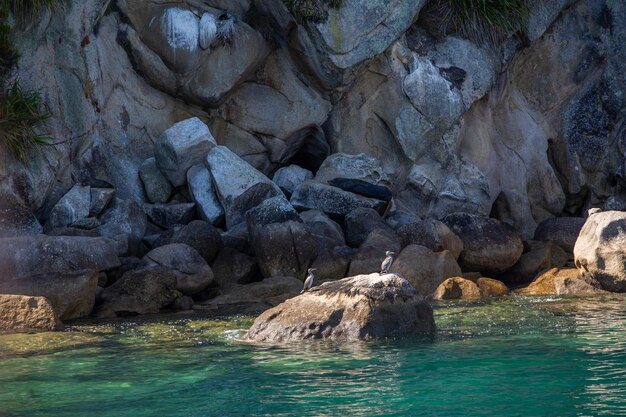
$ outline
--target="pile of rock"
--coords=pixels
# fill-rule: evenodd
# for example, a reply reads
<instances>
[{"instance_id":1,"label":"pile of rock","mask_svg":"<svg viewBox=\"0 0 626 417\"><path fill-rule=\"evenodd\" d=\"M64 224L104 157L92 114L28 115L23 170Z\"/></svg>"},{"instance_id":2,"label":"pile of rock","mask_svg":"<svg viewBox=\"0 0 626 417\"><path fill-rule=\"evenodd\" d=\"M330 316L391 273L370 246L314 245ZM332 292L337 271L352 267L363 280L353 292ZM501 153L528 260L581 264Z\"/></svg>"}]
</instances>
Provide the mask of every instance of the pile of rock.
<instances>
[{"instance_id":1,"label":"pile of rock","mask_svg":"<svg viewBox=\"0 0 626 417\"><path fill-rule=\"evenodd\" d=\"M622 214L592 214L576 242L585 219L573 218L549 219L539 224L533 240L524 241L512 227L500 221L469 213L452 213L440 219L420 219L397 207L389 187L393 181L377 159L364 155L331 154L315 173L295 165L277 169L272 180L227 148L217 144L208 127L201 120L194 118L177 123L164 132L154 146L154 157L144 161L138 173L145 190L145 202L117 199L115 190L103 181L74 185L50 210L42 229L32 228L32 222L24 222L24 236L2 238L0 293L45 297L59 319L68 320L93 314L104 317L157 313L163 310L207 310L222 314L263 311L296 294L308 267L316 268L317 283L377 272L386 251L395 251L398 255L389 272L401 275L424 297L450 299L500 296L509 293L509 287L519 287L536 281L522 293L557 293L592 292L588 286L623 292L623 265L620 247ZM552 268L563 268L573 260L574 243L578 254L576 264L586 277L581 283L552 272L550 280L541 275Z\"/></svg>"}]
</instances>

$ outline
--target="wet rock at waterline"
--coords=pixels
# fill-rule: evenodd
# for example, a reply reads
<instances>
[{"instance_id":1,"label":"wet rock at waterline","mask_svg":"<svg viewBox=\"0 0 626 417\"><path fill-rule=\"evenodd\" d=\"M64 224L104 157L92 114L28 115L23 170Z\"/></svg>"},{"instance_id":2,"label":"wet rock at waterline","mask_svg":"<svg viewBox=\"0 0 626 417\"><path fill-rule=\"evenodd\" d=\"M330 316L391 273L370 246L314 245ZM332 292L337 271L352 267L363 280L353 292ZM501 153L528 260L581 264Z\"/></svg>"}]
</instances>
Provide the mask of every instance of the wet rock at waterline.
<instances>
[{"instance_id":1,"label":"wet rock at waterline","mask_svg":"<svg viewBox=\"0 0 626 417\"><path fill-rule=\"evenodd\" d=\"M466 270L473 271L478 271L489 274L498 274L506 271L518 261L523 251L522 239L512 227L497 220L465 213L455 213L445 217L443 221L463 242L463 249L459 258L459 265Z\"/></svg>"},{"instance_id":2,"label":"wet rock at waterline","mask_svg":"<svg viewBox=\"0 0 626 417\"><path fill-rule=\"evenodd\" d=\"M558 269L560 268L553 268L539 276L527 287L517 290L517 293L523 295L583 295L607 293L607 291L603 290L598 282L589 277L581 276L578 270L574 268Z\"/></svg>"},{"instance_id":3,"label":"wet rock at waterline","mask_svg":"<svg viewBox=\"0 0 626 417\"><path fill-rule=\"evenodd\" d=\"M575 264L581 275L597 280L606 290L617 292L626 292L626 212L609 211L590 214L582 228L574 248Z\"/></svg>"},{"instance_id":4,"label":"wet rock at waterline","mask_svg":"<svg viewBox=\"0 0 626 417\"><path fill-rule=\"evenodd\" d=\"M377 273L346 278L338 281L324 283L265 312L257 318L247 334L249 340L261 342L282 342L315 339L350 340L380 338L408 333L431 332L435 327L432 308L417 292L407 280L395 274L380 275Z\"/></svg>"},{"instance_id":5,"label":"wet rock at waterline","mask_svg":"<svg viewBox=\"0 0 626 417\"><path fill-rule=\"evenodd\" d=\"M17 295L8 295L0 294L0 331L27 330L31 331L36 330L45 331L60 330L64 327L45 297L37 297Z\"/></svg>"},{"instance_id":6,"label":"wet rock at waterline","mask_svg":"<svg viewBox=\"0 0 626 417\"><path fill-rule=\"evenodd\" d=\"M438 286L433 296L433 299L440 300L474 299L481 298L481 293L479 287L472 281L459 277L453 277L447 279Z\"/></svg>"}]
</instances>

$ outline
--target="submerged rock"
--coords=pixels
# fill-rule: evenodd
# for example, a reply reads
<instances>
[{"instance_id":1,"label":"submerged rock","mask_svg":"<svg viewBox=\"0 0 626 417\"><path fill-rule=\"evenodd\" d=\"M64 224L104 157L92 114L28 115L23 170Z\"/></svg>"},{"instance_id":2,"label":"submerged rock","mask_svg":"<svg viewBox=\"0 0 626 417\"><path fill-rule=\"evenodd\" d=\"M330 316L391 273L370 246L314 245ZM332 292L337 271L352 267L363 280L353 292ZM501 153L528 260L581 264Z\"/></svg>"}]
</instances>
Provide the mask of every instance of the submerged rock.
<instances>
[{"instance_id":1,"label":"submerged rock","mask_svg":"<svg viewBox=\"0 0 626 417\"><path fill-rule=\"evenodd\" d=\"M63 326L46 298L42 297L38 297L15 295L4 295L0 294L0 331L13 330L60 330Z\"/></svg>"},{"instance_id":2,"label":"submerged rock","mask_svg":"<svg viewBox=\"0 0 626 417\"><path fill-rule=\"evenodd\" d=\"M247 338L253 341L268 342L282 342L315 339L349 340L381 338L407 333L430 332L435 328L432 308L417 292L406 279L394 274L376 274L362 275L322 284L265 312L258 317L247 334Z\"/></svg>"},{"instance_id":3,"label":"submerged rock","mask_svg":"<svg viewBox=\"0 0 626 417\"><path fill-rule=\"evenodd\" d=\"M580 233L574 249L575 263L581 275L597 280L606 290L617 292L626 292L626 212L609 211L594 213L589 216Z\"/></svg>"}]
</instances>

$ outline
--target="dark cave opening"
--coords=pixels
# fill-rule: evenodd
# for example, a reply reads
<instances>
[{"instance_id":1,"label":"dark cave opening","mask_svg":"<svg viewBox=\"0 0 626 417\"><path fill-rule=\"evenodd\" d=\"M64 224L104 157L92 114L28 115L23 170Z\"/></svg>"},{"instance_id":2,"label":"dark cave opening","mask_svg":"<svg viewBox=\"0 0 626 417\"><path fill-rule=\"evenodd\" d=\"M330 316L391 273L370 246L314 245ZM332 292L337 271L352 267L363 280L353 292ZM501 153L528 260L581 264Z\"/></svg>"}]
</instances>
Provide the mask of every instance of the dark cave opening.
<instances>
[{"instance_id":1,"label":"dark cave opening","mask_svg":"<svg viewBox=\"0 0 626 417\"><path fill-rule=\"evenodd\" d=\"M286 141L287 146L280 160L278 168L291 165L297 165L310 171L315 175L324 161L330 153L330 146L322 129L318 126L309 126L298 131L290 136Z\"/></svg>"}]
</instances>

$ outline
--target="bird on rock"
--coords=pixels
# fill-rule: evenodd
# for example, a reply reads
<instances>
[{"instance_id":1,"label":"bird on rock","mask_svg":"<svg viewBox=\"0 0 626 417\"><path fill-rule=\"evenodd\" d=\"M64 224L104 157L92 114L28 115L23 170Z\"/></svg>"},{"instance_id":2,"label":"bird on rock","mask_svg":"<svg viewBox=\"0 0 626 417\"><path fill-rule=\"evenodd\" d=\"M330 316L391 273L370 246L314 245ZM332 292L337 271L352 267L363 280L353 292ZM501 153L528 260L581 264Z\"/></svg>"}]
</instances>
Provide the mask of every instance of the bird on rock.
<instances>
[{"instance_id":1,"label":"bird on rock","mask_svg":"<svg viewBox=\"0 0 626 417\"><path fill-rule=\"evenodd\" d=\"M395 257L396 253L391 251L386 251L386 257L383 261L381 265L381 270L380 275L381 275L388 272L392 265Z\"/></svg>"},{"instance_id":2,"label":"bird on rock","mask_svg":"<svg viewBox=\"0 0 626 417\"><path fill-rule=\"evenodd\" d=\"M302 288L301 294L307 291L312 288L314 281L314 276L313 272L317 270L313 268L309 268L307 272L309 274L304 282L303 290Z\"/></svg>"}]
</instances>

